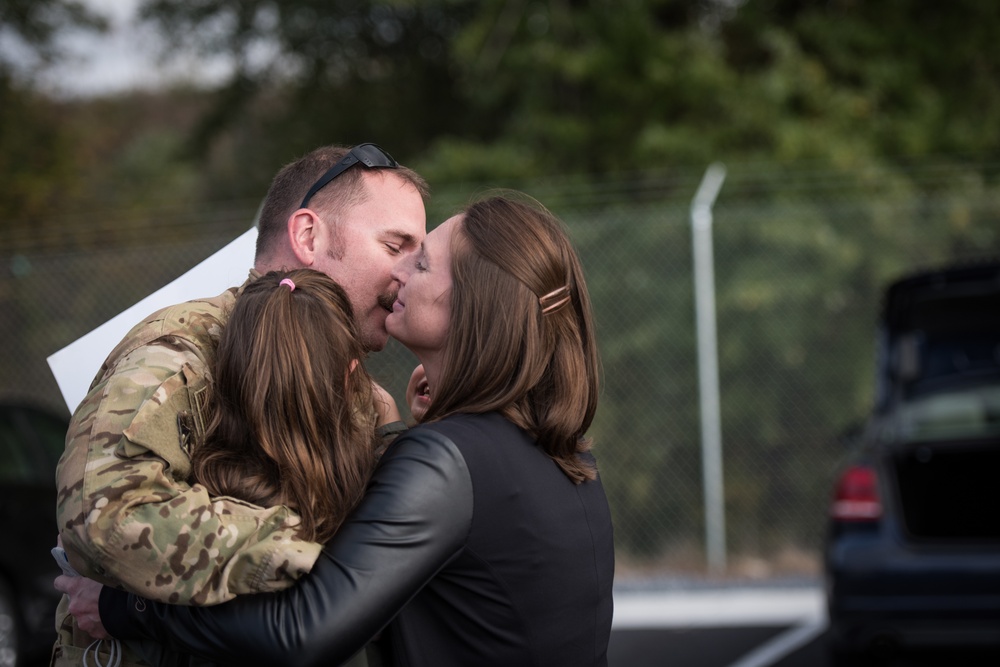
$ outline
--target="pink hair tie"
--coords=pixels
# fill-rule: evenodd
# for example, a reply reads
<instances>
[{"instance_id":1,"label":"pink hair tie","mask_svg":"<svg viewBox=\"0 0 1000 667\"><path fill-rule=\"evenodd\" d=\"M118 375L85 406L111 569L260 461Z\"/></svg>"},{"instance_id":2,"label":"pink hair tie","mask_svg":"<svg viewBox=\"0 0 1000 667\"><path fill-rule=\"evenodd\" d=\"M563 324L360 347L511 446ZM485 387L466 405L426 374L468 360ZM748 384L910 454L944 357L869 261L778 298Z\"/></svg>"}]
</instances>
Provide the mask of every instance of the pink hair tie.
<instances>
[{"instance_id":1,"label":"pink hair tie","mask_svg":"<svg viewBox=\"0 0 1000 667\"><path fill-rule=\"evenodd\" d=\"M296 286L294 282L290 278L285 278L280 281L279 285L287 285L290 289L290 291L294 291Z\"/></svg>"}]
</instances>

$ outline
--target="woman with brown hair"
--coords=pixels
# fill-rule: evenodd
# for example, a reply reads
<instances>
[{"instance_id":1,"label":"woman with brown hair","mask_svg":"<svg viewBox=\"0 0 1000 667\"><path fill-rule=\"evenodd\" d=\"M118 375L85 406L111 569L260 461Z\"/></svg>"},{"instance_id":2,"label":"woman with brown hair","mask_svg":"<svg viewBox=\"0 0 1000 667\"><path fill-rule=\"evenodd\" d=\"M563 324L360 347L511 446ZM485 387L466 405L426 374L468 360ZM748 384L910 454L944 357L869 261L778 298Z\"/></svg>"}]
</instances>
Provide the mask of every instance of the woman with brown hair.
<instances>
[{"instance_id":1,"label":"woman with brown hair","mask_svg":"<svg viewBox=\"0 0 1000 667\"><path fill-rule=\"evenodd\" d=\"M382 630L386 665L537 665L575 667L606 664L612 614L613 544L610 514L586 434L598 404L598 360L591 309L579 259L559 221L538 203L505 195L475 203L428 234L420 251L400 262L393 274L401 286L386 328L422 362L430 398L420 424L399 437L382 456L363 499L326 546L314 569L289 591L245 597L207 609L154 604L106 587L100 594L100 613L105 626L114 636L154 638L176 648L218 661L242 664L336 665Z\"/></svg>"}]
</instances>

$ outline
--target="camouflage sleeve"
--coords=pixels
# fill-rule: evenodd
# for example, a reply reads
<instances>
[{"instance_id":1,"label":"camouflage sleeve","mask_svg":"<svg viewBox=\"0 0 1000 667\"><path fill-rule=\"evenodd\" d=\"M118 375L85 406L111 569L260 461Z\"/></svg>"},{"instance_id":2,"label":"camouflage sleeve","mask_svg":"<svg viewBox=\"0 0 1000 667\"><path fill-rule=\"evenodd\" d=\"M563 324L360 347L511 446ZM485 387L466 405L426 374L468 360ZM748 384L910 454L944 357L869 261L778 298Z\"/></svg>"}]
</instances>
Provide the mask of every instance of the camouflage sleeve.
<instances>
[{"instance_id":1,"label":"camouflage sleeve","mask_svg":"<svg viewBox=\"0 0 1000 667\"><path fill-rule=\"evenodd\" d=\"M240 594L282 589L311 568L322 547L296 538L297 515L285 507L262 508L230 498L210 498L204 486L188 483L190 471L189 450L202 427L199 396L207 385L200 369L204 366L194 346L178 338L161 339L126 354L97 381L72 418L66 448L57 468L57 518L60 534L74 567L85 575L153 599L171 603L202 605L217 604Z\"/></svg>"}]
</instances>

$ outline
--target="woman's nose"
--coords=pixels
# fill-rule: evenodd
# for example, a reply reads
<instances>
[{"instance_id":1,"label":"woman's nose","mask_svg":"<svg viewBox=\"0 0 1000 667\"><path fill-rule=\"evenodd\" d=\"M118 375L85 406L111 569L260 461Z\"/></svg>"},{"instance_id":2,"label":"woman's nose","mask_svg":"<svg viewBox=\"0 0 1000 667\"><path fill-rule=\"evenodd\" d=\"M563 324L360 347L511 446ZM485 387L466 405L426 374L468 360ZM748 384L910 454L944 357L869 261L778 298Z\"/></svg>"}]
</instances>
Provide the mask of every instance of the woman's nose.
<instances>
[{"instance_id":1,"label":"woman's nose","mask_svg":"<svg viewBox=\"0 0 1000 667\"><path fill-rule=\"evenodd\" d=\"M405 283L405 280L408 275L408 272L406 268L407 262L411 259L408 257L403 257L396 262L392 269L390 274L392 279L401 285Z\"/></svg>"}]
</instances>

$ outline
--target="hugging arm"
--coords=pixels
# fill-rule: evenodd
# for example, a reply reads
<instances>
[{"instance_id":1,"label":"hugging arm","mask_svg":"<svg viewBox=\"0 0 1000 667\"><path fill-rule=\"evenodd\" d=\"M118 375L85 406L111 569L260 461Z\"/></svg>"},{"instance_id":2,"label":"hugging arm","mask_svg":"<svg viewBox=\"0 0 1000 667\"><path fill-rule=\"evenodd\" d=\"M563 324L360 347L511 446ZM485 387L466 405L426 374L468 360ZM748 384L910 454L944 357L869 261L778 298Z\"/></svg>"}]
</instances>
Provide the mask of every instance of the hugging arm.
<instances>
[{"instance_id":1,"label":"hugging arm","mask_svg":"<svg viewBox=\"0 0 1000 667\"><path fill-rule=\"evenodd\" d=\"M462 548L471 525L473 501L471 480L463 457L451 439L425 428L402 435L383 457L362 502L325 548L312 571L291 588L281 593L245 596L215 607L184 607L152 602L106 587L100 599L101 617L108 631L117 638L152 638L177 649L219 661L250 665L293 664L299 665L334 664L348 659L379 631Z\"/></svg>"}]
</instances>

